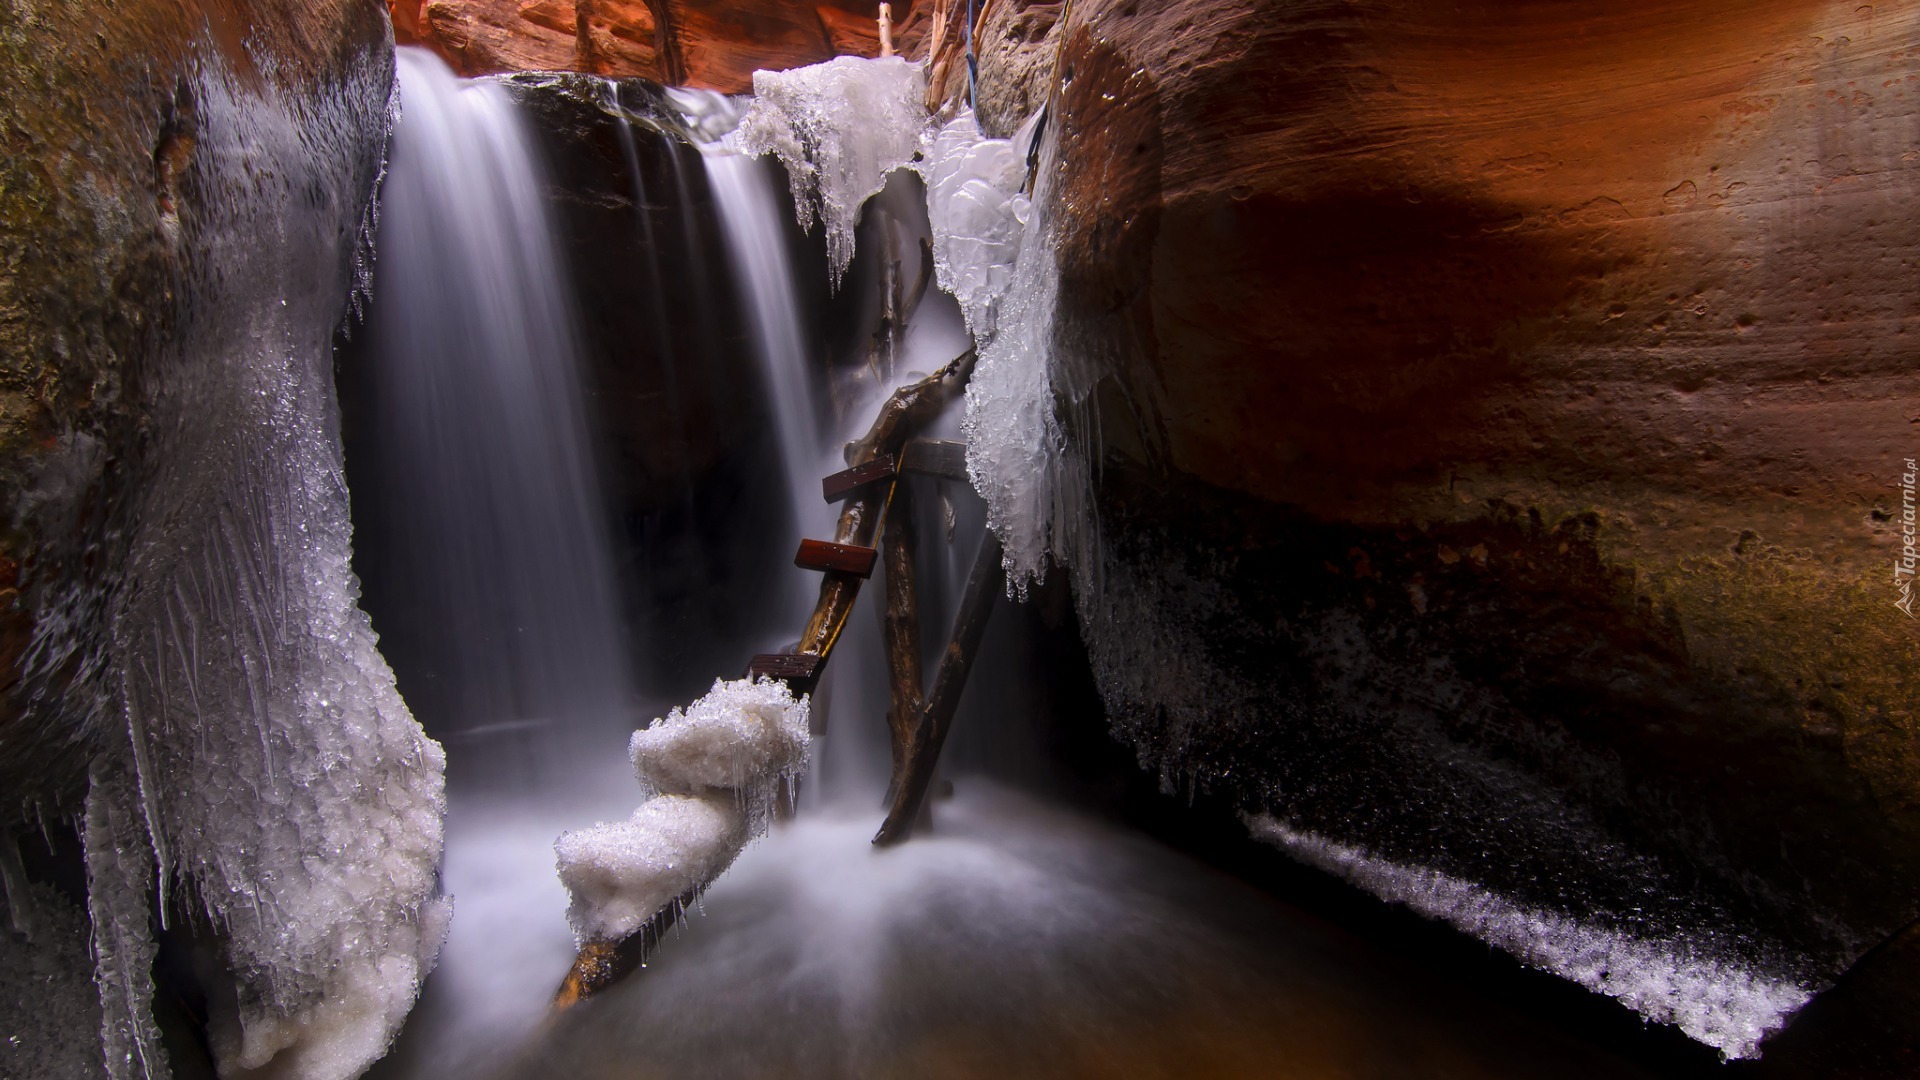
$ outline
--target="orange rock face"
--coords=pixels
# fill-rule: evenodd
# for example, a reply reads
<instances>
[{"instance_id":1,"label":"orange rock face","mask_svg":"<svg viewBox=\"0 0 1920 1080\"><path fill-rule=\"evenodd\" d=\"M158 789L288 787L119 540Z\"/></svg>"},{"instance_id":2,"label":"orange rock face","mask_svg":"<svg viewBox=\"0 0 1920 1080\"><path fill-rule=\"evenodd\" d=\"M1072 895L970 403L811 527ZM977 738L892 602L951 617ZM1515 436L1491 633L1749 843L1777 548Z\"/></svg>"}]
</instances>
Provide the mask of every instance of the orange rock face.
<instances>
[{"instance_id":1,"label":"orange rock face","mask_svg":"<svg viewBox=\"0 0 1920 1080\"><path fill-rule=\"evenodd\" d=\"M1106 455L1104 537L1201 514L1244 522L1206 587L1244 604L1246 639L1212 641L1206 662L1245 652L1245 672L1280 678L1299 723L1404 747L1412 730L1509 764L1544 800L1577 807L1622 842L1694 870L1716 859L1759 883L1732 889L1798 929L1826 917L1869 940L1920 911L1920 623L1897 607L1906 461L1920 456L1915 338L1920 322L1920 8L1817 0L1654 2L1080 0L1038 40L983 48L1056 51L1054 216L1071 364L1056 367L1056 389ZM1298 793L1321 780L1283 761L1325 751L1329 769L1361 768L1337 747L1301 741L1194 750L1148 723L1139 736L1176 774L1266 776ZM1400 821L1400 855L1487 876L1500 869L1457 854L1526 818L1424 849L1412 821L1478 812L1437 788L1425 810L1382 806L1362 789L1292 805L1333 832L1365 812ZM1200 673L1145 674L1167 655L1113 655L1124 696L1175 701ZM1205 622L1155 577L1140 604Z\"/></svg>"},{"instance_id":2,"label":"orange rock face","mask_svg":"<svg viewBox=\"0 0 1920 1080\"><path fill-rule=\"evenodd\" d=\"M759 0L745 3L720 0L388 0L397 41L431 46L465 76L525 70L582 71L617 77L638 77L735 93L747 91L755 69L781 69L819 62L840 54L878 55L877 5L855 0L816 4ZM893 3L897 51L908 52L918 42L914 0Z\"/></svg>"}]
</instances>

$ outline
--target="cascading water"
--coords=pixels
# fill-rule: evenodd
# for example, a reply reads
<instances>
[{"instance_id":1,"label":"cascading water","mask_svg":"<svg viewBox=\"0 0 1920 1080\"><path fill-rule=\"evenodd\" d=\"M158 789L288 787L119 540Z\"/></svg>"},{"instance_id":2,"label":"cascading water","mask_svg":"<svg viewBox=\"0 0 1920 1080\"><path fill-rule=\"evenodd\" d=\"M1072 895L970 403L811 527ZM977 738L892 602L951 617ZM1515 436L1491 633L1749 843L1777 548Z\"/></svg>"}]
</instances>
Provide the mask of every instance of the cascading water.
<instances>
[{"instance_id":1,"label":"cascading water","mask_svg":"<svg viewBox=\"0 0 1920 1080\"><path fill-rule=\"evenodd\" d=\"M399 550L421 606L445 632L434 691L429 723L448 737L555 757L556 769L589 740L631 727L631 689L604 511L600 507L580 389L581 370L574 303L542 196L543 178L527 132L502 86L487 81L461 82L432 54L408 48L397 53L404 108L383 197L377 306L371 329L383 483L391 485L391 504L410 508Z\"/></svg>"},{"instance_id":2,"label":"cascading water","mask_svg":"<svg viewBox=\"0 0 1920 1080\"><path fill-rule=\"evenodd\" d=\"M376 381L370 444L381 467L361 493L386 526L399 599L386 607L431 629L408 635L416 645L409 692L429 726L449 742L453 763L444 882L460 913L401 1057L434 1074L528 1028L565 968L571 946L563 916L567 898L552 874L552 837L564 827L620 807L631 787L616 747L636 722L615 577L583 403L575 303L547 209L542 166L519 111L498 82L461 80L424 49L398 50L402 110L385 187L367 365Z\"/></svg>"}]
</instances>

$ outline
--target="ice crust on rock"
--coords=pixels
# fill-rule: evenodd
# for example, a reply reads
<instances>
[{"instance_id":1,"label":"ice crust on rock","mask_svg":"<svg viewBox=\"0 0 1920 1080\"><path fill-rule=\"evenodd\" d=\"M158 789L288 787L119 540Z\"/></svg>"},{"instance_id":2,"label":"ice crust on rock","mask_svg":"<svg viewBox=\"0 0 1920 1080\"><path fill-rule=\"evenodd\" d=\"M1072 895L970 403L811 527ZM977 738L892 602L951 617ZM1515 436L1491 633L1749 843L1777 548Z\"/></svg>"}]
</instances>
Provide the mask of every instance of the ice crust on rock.
<instances>
[{"instance_id":1,"label":"ice crust on rock","mask_svg":"<svg viewBox=\"0 0 1920 1080\"><path fill-rule=\"evenodd\" d=\"M1715 949L1711 942L1637 937L1608 927L1585 924L1567 915L1516 904L1476 884L1439 871L1403 865L1372 856L1365 851L1292 828L1268 815L1247 817L1252 835L1311 865L1497 946L1528 964L1618 1000L1650 1020L1675 1025L1693 1039L1718 1049L1727 1060L1758 1057L1760 1043L1813 997L1813 988L1761 973Z\"/></svg>"},{"instance_id":2,"label":"ice crust on rock","mask_svg":"<svg viewBox=\"0 0 1920 1080\"><path fill-rule=\"evenodd\" d=\"M1052 241L1042 208L1046 199L1045 169L1041 170L1032 199L1022 193L1036 122L1030 122L1013 141L982 138L972 115L964 111L928 137L920 169L926 181L938 284L958 298L979 350L966 393L965 431L970 482L986 503L988 524L1001 539L1009 591L1018 598L1045 574L1050 561L1070 562L1073 556L1055 524L1081 520L1064 506L1083 486L1056 411L1054 353L1058 277Z\"/></svg>"},{"instance_id":3,"label":"ice crust on rock","mask_svg":"<svg viewBox=\"0 0 1920 1080\"><path fill-rule=\"evenodd\" d=\"M895 57L873 59L843 56L823 63L784 71L755 71L753 81L753 102L730 141L734 148L750 154L773 154L786 169L799 222L809 232L817 219L825 225L831 285L836 290L853 258L856 229L864 202L884 187L886 174L911 162L926 122L924 66Z\"/></svg>"},{"instance_id":4,"label":"ice crust on rock","mask_svg":"<svg viewBox=\"0 0 1920 1080\"><path fill-rule=\"evenodd\" d=\"M727 869L750 841L765 832L782 786L806 770L810 747L807 698L796 699L783 681L764 679L717 681L705 696L634 733L629 747L637 778L650 797L625 821L603 823L563 834L555 844L559 876L572 896L568 917L579 942L620 940L639 930L655 913L706 886Z\"/></svg>"},{"instance_id":5,"label":"ice crust on rock","mask_svg":"<svg viewBox=\"0 0 1920 1080\"><path fill-rule=\"evenodd\" d=\"M198 255L183 264L179 303L194 316L164 342L141 385L151 435L135 481L126 569L110 615L110 648L122 689L124 737L96 761L85 827L104 1048L112 1077L165 1075L150 1012L153 889L163 913L189 903L220 945L234 985L208 1024L220 1072L310 1080L346 1080L363 1072L389 1045L436 957L449 912L436 884L443 811L443 753L408 713L359 603L332 376L332 339L357 280L353 249L393 108L392 68L372 55L345 67L348 85L338 100L283 102L269 80L240 79L208 60L194 87L202 134L194 145L195 213L180 218L178 243Z\"/></svg>"}]
</instances>

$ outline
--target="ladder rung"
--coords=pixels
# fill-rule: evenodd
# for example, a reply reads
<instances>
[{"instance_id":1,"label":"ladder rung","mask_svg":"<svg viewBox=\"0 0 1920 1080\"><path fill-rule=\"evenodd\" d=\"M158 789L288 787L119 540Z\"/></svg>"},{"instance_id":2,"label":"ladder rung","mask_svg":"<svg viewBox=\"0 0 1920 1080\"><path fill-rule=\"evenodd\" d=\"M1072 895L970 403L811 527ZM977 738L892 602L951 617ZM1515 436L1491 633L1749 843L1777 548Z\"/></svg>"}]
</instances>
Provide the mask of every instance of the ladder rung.
<instances>
[{"instance_id":1,"label":"ladder rung","mask_svg":"<svg viewBox=\"0 0 1920 1080\"><path fill-rule=\"evenodd\" d=\"M952 480L967 481L966 456L966 443L946 440L918 439L908 442L903 449L898 471L931 475Z\"/></svg>"},{"instance_id":2,"label":"ladder rung","mask_svg":"<svg viewBox=\"0 0 1920 1080\"><path fill-rule=\"evenodd\" d=\"M865 579L871 576L878 552L872 548L804 538L795 557L795 564L803 569L846 572Z\"/></svg>"},{"instance_id":3,"label":"ladder rung","mask_svg":"<svg viewBox=\"0 0 1920 1080\"><path fill-rule=\"evenodd\" d=\"M877 481L893 477L896 473L896 460L894 455L887 454L867 463L852 467L824 478L822 482L823 495L826 502L836 502L849 496L861 488Z\"/></svg>"}]
</instances>

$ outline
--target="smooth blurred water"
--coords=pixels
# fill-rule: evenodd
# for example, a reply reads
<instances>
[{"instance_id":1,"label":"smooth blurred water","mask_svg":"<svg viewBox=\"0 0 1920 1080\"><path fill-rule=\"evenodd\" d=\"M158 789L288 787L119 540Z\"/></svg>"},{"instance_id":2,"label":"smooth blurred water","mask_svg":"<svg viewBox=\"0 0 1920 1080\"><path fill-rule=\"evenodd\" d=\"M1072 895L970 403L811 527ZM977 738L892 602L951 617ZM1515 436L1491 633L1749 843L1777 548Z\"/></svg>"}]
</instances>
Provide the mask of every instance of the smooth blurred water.
<instances>
[{"instance_id":1,"label":"smooth blurred water","mask_svg":"<svg viewBox=\"0 0 1920 1080\"><path fill-rule=\"evenodd\" d=\"M407 47L398 51L403 111L383 192L371 346L383 456L381 478L405 513L398 554L417 597L444 630L433 730L456 744L471 741L518 760L494 776L525 777L520 766L530 754L550 772L565 772L582 744L632 727L630 680L605 517L601 507L581 393L575 302L544 198L545 179L528 132L503 88L489 81L461 81L431 53Z\"/></svg>"},{"instance_id":2,"label":"smooth blurred water","mask_svg":"<svg viewBox=\"0 0 1920 1080\"><path fill-rule=\"evenodd\" d=\"M393 1056L376 1075L447 1076L531 1031L572 955L565 894L554 876L552 842L561 830L629 810L634 790L623 752L625 735L641 721L618 606L619 595L583 399L576 302L546 201L546 177L525 119L499 83L461 79L423 49L397 50L403 109L385 182L367 360L374 382L372 443L391 559L409 617L434 629L414 672L400 675L429 729L449 747L450 775L443 885L455 900L455 918L441 961Z\"/></svg>"}]
</instances>

